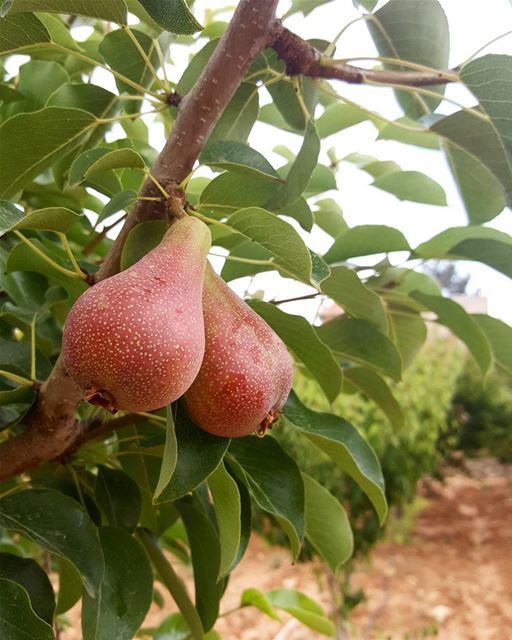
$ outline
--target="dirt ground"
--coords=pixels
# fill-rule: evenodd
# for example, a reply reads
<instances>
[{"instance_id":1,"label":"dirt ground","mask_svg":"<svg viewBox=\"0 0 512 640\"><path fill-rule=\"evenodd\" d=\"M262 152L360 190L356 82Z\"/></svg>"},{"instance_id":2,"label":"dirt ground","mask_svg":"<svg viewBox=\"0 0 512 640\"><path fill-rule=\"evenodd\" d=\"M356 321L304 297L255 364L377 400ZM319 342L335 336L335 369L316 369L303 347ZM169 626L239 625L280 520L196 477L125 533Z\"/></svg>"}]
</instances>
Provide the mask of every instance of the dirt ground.
<instances>
[{"instance_id":1,"label":"dirt ground","mask_svg":"<svg viewBox=\"0 0 512 640\"><path fill-rule=\"evenodd\" d=\"M422 483L420 490L422 504L426 505L418 516L405 544L386 542L379 545L368 562L360 563L352 580L353 586L363 588L368 599L352 612L348 627L349 640L415 640L435 638L439 640L510 640L512 636L512 469L487 458L465 462L462 470L448 470L443 483L431 480ZM254 537L245 558L232 577L221 606L222 613L236 608L243 589L253 587L265 591L279 586L301 590L319 601L329 612L331 600L324 571L318 562L292 566L286 550L266 547L261 539ZM275 622L255 609L246 608L219 619L216 627L223 640L318 640L322 637L283 614L283 623ZM164 613L153 607L144 626L154 626L174 609L170 602ZM73 628L61 635L62 640L79 640L81 634Z\"/></svg>"}]
</instances>

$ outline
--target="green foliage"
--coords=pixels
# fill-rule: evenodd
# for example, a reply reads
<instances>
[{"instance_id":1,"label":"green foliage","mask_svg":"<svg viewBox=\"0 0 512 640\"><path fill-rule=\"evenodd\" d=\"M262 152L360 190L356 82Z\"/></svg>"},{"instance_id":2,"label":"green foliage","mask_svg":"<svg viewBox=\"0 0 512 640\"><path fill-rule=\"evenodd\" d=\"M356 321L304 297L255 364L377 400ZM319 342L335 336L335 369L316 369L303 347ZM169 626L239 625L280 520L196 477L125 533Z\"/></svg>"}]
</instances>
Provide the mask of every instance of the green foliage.
<instances>
[{"instance_id":1,"label":"green foliage","mask_svg":"<svg viewBox=\"0 0 512 640\"><path fill-rule=\"evenodd\" d=\"M488 376L484 385L473 362L467 362L457 382L449 420L450 428L445 440L447 447L459 449L470 455L486 453L508 463L512 462L512 435L510 427L512 423L512 387L509 376L502 371L497 371Z\"/></svg>"},{"instance_id":2,"label":"green foliage","mask_svg":"<svg viewBox=\"0 0 512 640\"><path fill-rule=\"evenodd\" d=\"M461 66L460 78L478 104L445 116L442 87L426 90L393 87L405 115L393 121L337 94L337 83L286 73L286 64L270 47L259 52L226 105L221 104L224 75L196 84L227 26L208 10L203 31L185 0L0 0L0 446L28 430L40 387L59 360L64 322L73 303L87 288L112 246L112 229L132 207L144 207L146 221L131 229L118 257L120 269L128 268L159 243L166 229L167 191L183 188L188 210L211 226L214 250L227 254L221 274L226 281L272 271L286 298L291 279L308 290L307 297L325 296L340 306L344 313L319 326L285 310L275 301L251 300L250 305L278 334L295 358L296 384L270 437L229 440L206 433L192 422L180 401L152 413L112 417L82 402L72 432L96 436L60 458L0 483L0 638L53 638L52 622L81 599L83 639L130 639L138 633L152 601L155 577L170 593L181 610L150 631L155 638L218 639L214 628L228 579L246 551L254 512L276 523L295 560L305 548L317 553L336 575L355 553L367 552L382 533L387 510L410 501L420 475L436 472L440 447L483 448L510 460L510 394L500 376L512 373L510 326L485 314L470 315L443 294L433 278L414 270L418 259L474 260L512 277L512 239L504 232L483 225L501 212L512 196L511 56L485 55ZM446 154L471 224L447 229L416 247L382 215L380 224L349 226L337 201L337 170L342 161L372 177L371 187L426 206L447 204L443 185L393 160L364 155L343 145L343 157L327 145L358 124L374 129L376 138L429 149L431 154ZM445 72L450 51L446 19L438 1L389 0L366 20L384 69ZM248 587L239 602L279 621L283 611L317 632L332 637L335 628L320 606L299 590L275 589L264 594ZM199 175L164 175L149 127L157 124L170 133L173 160L191 143L202 144ZM481 388L472 366L459 379L448 431L446 425L455 383L464 361L452 340L427 340L426 318L447 327L467 348L488 384ZM198 101L202 109L195 123L212 124L210 138L198 138L192 122L180 133L180 115ZM333 0L293 0L287 15L308 14ZM268 159L257 135L258 129L272 127L278 163ZM189 566L195 579L193 598L173 569L175 561ZM322 256L310 249L311 235L320 229L331 238ZM188 67L180 69L172 59L176 46L191 47ZM353 0L354 7L373 13L375 0ZM311 43L330 58L333 47L321 39ZM110 91L98 84L104 72L111 75ZM76 39L76 25L88 27L84 41ZM399 268L390 263L395 251L405 255ZM244 24L230 35L240 40ZM175 92L184 98L175 109ZM226 107L216 122L217 106Z\"/></svg>"}]
</instances>

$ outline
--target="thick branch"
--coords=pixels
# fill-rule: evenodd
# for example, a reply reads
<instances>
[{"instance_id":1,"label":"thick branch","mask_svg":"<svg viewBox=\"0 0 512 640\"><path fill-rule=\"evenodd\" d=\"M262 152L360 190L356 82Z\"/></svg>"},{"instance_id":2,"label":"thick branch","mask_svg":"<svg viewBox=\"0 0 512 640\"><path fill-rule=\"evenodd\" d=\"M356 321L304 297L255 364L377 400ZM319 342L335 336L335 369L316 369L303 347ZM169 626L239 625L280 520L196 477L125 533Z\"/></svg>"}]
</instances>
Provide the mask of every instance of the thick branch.
<instances>
[{"instance_id":1,"label":"thick branch","mask_svg":"<svg viewBox=\"0 0 512 640\"><path fill-rule=\"evenodd\" d=\"M320 52L300 37L287 29L280 22L275 34L275 38L271 46L285 63L287 75L303 75L311 77L330 79L336 79L355 84L371 83L388 84L396 84L413 87L429 86L446 84L456 80L457 76L455 71L449 72L452 77L443 72L431 73L420 71L408 71L370 70L342 63L335 63L329 59L323 58Z\"/></svg>"},{"instance_id":2,"label":"thick branch","mask_svg":"<svg viewBox=\"0 0 512 640\"><path fill-rule=\"evenodd\" d=\"M171 134L152 171L152 175L169 191L186 178L220 116L240 84L255 56L271 43L276 25L275 11L279 0L241 0L230 24L215 51L192 90L180 103L178 115ZM0 481L4 480L61 455L83 439L82 429L74 416L84 392L72 382L66 373L60 357L49 379L43 384L27 430L20 435L9 439L0 446ZM128 217L118 237L114 242L98 273L97 280L109 277L118 271L122 247L129 231L138 223L145 220L164 217L166 203L139 201ZM142 196L161 196L154 184L147 180L141 191Z\"/></svg>"}]
</instances>

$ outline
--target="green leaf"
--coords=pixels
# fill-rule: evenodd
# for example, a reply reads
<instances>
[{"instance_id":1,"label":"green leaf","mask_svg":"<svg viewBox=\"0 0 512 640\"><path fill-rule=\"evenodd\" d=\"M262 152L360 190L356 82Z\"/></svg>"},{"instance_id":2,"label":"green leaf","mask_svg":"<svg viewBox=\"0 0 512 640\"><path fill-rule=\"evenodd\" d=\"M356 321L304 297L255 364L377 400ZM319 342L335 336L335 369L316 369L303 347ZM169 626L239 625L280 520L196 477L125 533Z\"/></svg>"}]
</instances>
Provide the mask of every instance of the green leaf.
<instances>
[{"instance_id":1,"label":"green leaf","mask_svg":"<svg viewBox=\"0 0 512 640\"><path fill-rule=\"evenodd\" d=\"M22 586L27 592L30 598L30 602L33 610L37 616L49 624L53 624L53 617L55 609L55 598L52 586L47 575L35 560L28 558L24 558L8 553L0 553L0 579L10 580Z\"/></svg>"},{"instance_id":2,"label":"green leaf","mask_svg":"<svg viewBox=\"0 0 512 640\"><path fill-rule=\"evenodd\" d=\"M91 597L88 593L84 593L82 608L82 631L84 640L131 640L144 620L152 601L153 585L153 574L147 555L139 543L125 529L105 527L98 530L105 560L105 574L96 597Z\"/></svg>"},{"instance_id":3,"label":"green leaf","mask_svg":"<svg viewBox=\"0 0 512 640\"><path fill-rule=\"evenodd\" d=\"M465 310L458 304L452 300L437 296L430 296L420 292L411 292L411 297L419 302L431 311L435 313L439 322L447 327L459 338L464 342L481 370L483 377L487 374L492 364L492 355L490 346L485 334L479 326Z\"/></svg>"},{"instance_id":4,"label":"green leaf","mask_svg":"<svg viewBox=\"0 0 512 640\"><path fill-rule=\"evenodd\" d=\"M333 622L325 616L324 612L321 606L304 594L298 591L287 589L276 589L265 594L272 606L282 609L308 627L322 634L332 638L335 633L335 627Z\"/></svg>"},{"instance_id":5,"label":"green leaf","mask_svg":"<svg viewBox=\"0 0 512 640\"><path fill-rule=\"evenodd\" d=\"M361 169L368 173L373 177L377 179L388 174L393 173L403 173L400 166L396 162L392 161L374 161L360 166ZM374 187L375 185L373 182L372 184Z\"/></svg>"},{"instance_id":6,"label":"green leaf","mask_svg":"<svg viewBox=\"0 0 512 640\"><path fill-rule=\"evenodd\" d=\"M10 640L53 640L54 636L52 627L37 616L31 606L29 596L26 590L20 585L7 579L0 578L0 637Z\"/></svg>"},{"instance_id":7,"label":"green leaf","mask_svg":"<svg viewBox=\"0 0 512 640\"><path fill-rule=\"evenodd\" d=\"M262 301L252 300L247 303L266 321L294 354L308 369L320 386L331 404L341 391L342 376L341 368L334 358L329 348L322 342L313 328L304 317L285 313L276 306Z\"/></svg>"},{"instance_id":8,"label":"green leaf","mask_svg":"<svg viewBox=\"0 0 512 640\"><path fill-rule=\"evenodd\" d=\"M88 287L84 280L72 277L62 273L44 260L29 247L25 244L21 242L14 247L9 255L6 265L6 272L11 273L17 271L31 271L42 274L50 279L54 283L63 287L70 295L74 299L78 298ZM31 238L31 242L38 247L41 251L45 251L46 247L40 242Z\"/></svg>"},{"instance_id":9,"label":"green leaf","mask_svg":"<svg viewBox=\"0 0 512 640\"><path fill-rule=\"evenodd\" d=\"M491 346L493 353L495 362L512 375L512 328L504 322L491 316L484 314L471 314L472 319L475 320L486 336Z\"/></svg>"},{"instance_id":10,"label":"green leaf","mask_svg":"<svg viewBox=\"0 0 512 640\"><path fill-rule=\"evenodd\" d=\"M15 195L36 176L81 143L96 121L93 115L80 110L57 107L47 107L39 111L19 114L5 121L0 127L0 145L2 152L0 159L0 196L10 197Z\"/></svg>"},{"instance_id":11,"label":"green leaf","mask_svg":"<svg viewBox=\"0 0 512 640\"><path fill-rule=\"evenodd\" d=\"M185 495L196 488L213 473L221 461L229 445L229 439L214 436L202 430L193 423L187 415L182 405L178 405L178 409L175 428L178 450L176 467L169 483L154 502L158 504L175 500Z\"/></svg>"},{"instance_id":12,"label":"green leaf","mask_svg":"<svg viewBox=\"0 0 512 640\"><path fill-rule=\"evenodd\" d=\"M254 178L265 179L269 179L276 182L281 182L279 175L265 157L245 143L234 141L215 140L207 145L200 156L200 161L204 164L217 168L229 170L235 173L244 174Z\"/></svg>"},{"instance_id":13,"label":"green leaf","mask_svg":"<svg viewBox=\"0 0 512 640\"><path fill-rule=\"evenodd\" d=\"M129 36L125 30L118 29L110 32L104 37L99 46L99 51L107 64L115 71L123 75L140 86L149 87L153 80L152 74L138 48ZM159 66L159 60L154 39L136 29L131 29L133 35L155 68ZM121 80L116 79L116 84L120 93L125 92L137 95L138 90Z\"/></svg>"},{"instance_id":14,"label":"green leaf","mask_svg":"<svg viewBox=\"0 0 512 640\"><path fill-rule=\"evenodd\" d=\"M512 278L512 237L505 233L489 227L476 226L454 227L444 231L418 246L413 253L424 258L436 258L447 257L472 260L481 262Z\"/></svg>"},{"instance_id":15,"label":"green leaf","mask_svg":"<svg viewBox=\"0 0 512 640\"><path fill-rule=\"evenodd\" d=\"M176 469L178 450L174 421L172 411L172 404L166 407L166 436L159 477L152 501L156 501L160 495L169 484Z\"/></svg>"},{"instance_id":16,"label":"green leaf","mask_svg":"<svg viewBox=\"0 0 512 640\"><path fill-rule=\"evenodd\" d=\"M490 54L476 59L463 66L460 72L460 77L462 81L477 98L482 109L489 116L494 130L499 139L500 145L508 156L508 165L512 168L512 106L511 102L512 70L512 56Z\"/></svg>"},{"instance_id":17,"label":"green leaf","mask_svg":"<svg viewBox=\"0 0 512 640\"><path fill-rule=\"evenodd\" d=\"M349 367L344 370L344 386L351 387L359 391L368 398L377 404L387 417L393 426L399 429L403 427L405 422L405 416L400 405L395 398L386 382L377 374L373 371L360 367Z\"/></svg>"},{"instance_id":18,"label":"green leaf","mask_svg":"<svg viewBox=\"0 0 512 640\"><path fill-rule=\"evenodd\" d=\"M51 553L69 560L79 571L87 591L93 596L97 593L103 575L104 567L103 556L96 530L88 515L77 502L60 492L52 489L26 489L0 499L0 526L19 532Z\"/></svg>"},{"instance_id":19,"label":"green leaf","mask_svg":"<svg viewBox=\"0 0 512 640\"><path fill-rule=\"evenodd\" d=\"M398 308L398 309L391 308L388 312L388 316L390 321L390 335L400 354L402 362L402 369L404 370L410 366L423 345L427 337L427 331L425 323L419 314ZM439 290L424 287L424 293L436 295L442 295ZM404 284L411 291L419 288L411 283L405 282Z\"/></svg>"},{"instance_id":20,"label":"green leaf","mask_svg":"<svg viewBox=\"0 0 512 640\"><path fill-rule=\"evenodd\" d=\"M120 469L113 469L99 465L95 489L95 501L105 515L109 524L115 527L122 527L134 532L139 520L141 509L141 493L136 483L130 476Z\"/></svg>"},{"instance_id":21,"label":"green leaf","mask_svg":"<svg viewBox=\"0 0 512 640\"><path fill-rule=\"evenodd\" d=\"M218 582L220 562L220 545L218 536L213 524L204 512L197 507L197 499L194 501L187 497L180 500L176 504L186 528L191 553L194 572L194 579L196 598L196 607L202 622L205 631L210 631L218 617L220 599L223 589L223 581Z\"/></svg>"},{"instance_id":22,"label":"green leaf","mask_svg":"<svg viewBox=\"0 0 512 640\"><path fill-rule=\"evenodd\" d=\"M236 212L227 219L226 224L249 239L271 252L275 259L276 266L288 275L309 284L311 280L312 263L310 254L303 240L291 225L273 214L263 209L255 207L250 207Z\"/></svg>"},{"instance_id":23,"label":"green leaf","mask_svg":"<svg viewBox=\"0 0 512 640\"><path fill-rule=\"evenodd\" d=\"M75 159L69 171L69 180L70 184L78 184L87 178L98 174L99 173L121 168L138 168L142 169L146 166L141 156L132 149L126 148L124 149L112 150L105 148L94 148L84 152Z\"/></svg>"},{"instance_id":24,"label":"green leaf","mask_svg":"<svg viewBox=\"0 0 512 640\"><path fill-rule=\"evenodd\" d=\"M446 16L438 0L425 0L421 2L411 2L407 0L391 0L373 14L373 19L366 23L380 56L400 59L441 70L448 68L449 46L449 30ZM428 96L414 95L396 90L396 96L406 115L414 119L427 113L434 111L441 101L444 90L444 86L429 88L440 95L439 99ZM407 70L407 68L394 65L384 65L385 68Z\"/></svg>"},{"instance_id":25,"label":"green leaf","mask_svg":"<svg viewBox=\"0 0 512 640\"><path fill-rule=\"evenodd\" d=\"M11 202L0 200L0 237L12 229L24 216L24 212L19 209Z\"/></svg>"},{"instance_id":26,"label":"green leaf","mask_svg":"<svg viewBox=\"0 0 512 640\"><path fill-rule=\"evenodd\" d=\"M304 191L304 197L308 198L325 192L331 190L336 190L337 188L336 177L331 168L321 164L317 164Z\"/></svg>"},{"instance_id":27,"label":"green leaf","mask_svg":"<svg viewBox=\"0 0 512 640\"><path fill-rule=\"evenodd\" d=\"M199 199L201 209L211 210L226 215L244 207L265 205L275 193L277 185L274 181L258 179L229 171L218 176L209 183L202 192Z\"/></svg>"},{"instance_id":28,"label":"green leaf","mask_svg":"<svg viewBox=\"0 0 512 640\"><path fill-rule=\"evenodd\" d=\"M18 107L20 109L11 111L8 115L13 115L17 112L24 111L24 112L33 111L44 107L49 97L61 86L69 81L69 76L63 66L54 61L42 60L31 60L20 67L17 87L27 98L23 104Z\"/></svg>"},{"instance_id":29,"label":"green leaf","mask_svg":"<svg viewBox=\"0 0 512 640\"><path fill-rule=\"evenodd\" d=\"M329 566L333 572L337 572L342 565L349 560L353 552L353 535L347 515L342 505L331 493L314 479L304 473L302 474L305 490L305 515L306 537Z\"/></svg>"},{"instance_id":30,"label":"green leaf","mask_svg":"<svg viewBox=\"0 0 512 640\"><path fill-rule=\"evenodd\" d=\"M278 215L282 215L291 217L299 223L303 229L309 232L311 231L313 224L313 215L309 206L305 198L301 197L297 201L282 208L275 209L274 212Z\"/></svg>"},{"instance_id":31,"label":"green leaf","mask_svg":"<svg viewBox=\"0 0 512 640\"><path fill-rule=\"evenodd\" d=\"M361 225L349 229L336 238L334 243L323 257L327 263L341 262L353 257L398 251L410 251L410 247L407 241L401 232L395 228L382 225Z\"/></svg>"},{"instance_id":32,"label":"green leaf","mask_svg":"<svg viewBox=\"0 0 512 640\"><path fill-rule=\"evenodd\" d=\"M218 140L233 140L239 142L246 142L259 113L259 104L258 91L254 84L243 81L233 97L230 101L209 137L209 143Z\"/></svg>"},{"instance_id":33,"label":"green leaf","mask_svg":"<svg viewBox=\"0 0 512 640\"><path fill-rule=\"evenodd\" d=\"M174 613L165 619L158 627L151 636L155 640L188 640L190 637L190 629L184 617L181 613Z\"/></svg>"},{"instance_id":34,"label":"green leaf","mask_svg":"<svg viewBox=\"0 0 512 640\"><path fill-rule=\"evenodd\" d=\"M0 54L5 55L16 52L24 47L29 47L35 44L50 42L50 35L40 20L34 15L27 14L25 15L9 15L0 19Z\"/></svg>"},{"instance_id":35,"label":"green leaf","mask_svg":"<svg viewBox=\"0 0 512 640\"><path fill-rule=\"evenodd\" d=\"M280 187L276 196L276 205L280 208L292 203L296 201L302 194L305 190L310 180L317 163L320 150L320 139L315 127L314 122L310 120L307 124L302 145L298 154L288 173L285 184Z\"/></svg>"},{"instance_id":36,"label":"green leaf","mask_svg":"<svg viewBox=\"0 0 512 640\"><path fill-rule=\"evenodd\" d=\"M342 266L332 267L330 277L323 281L321 288L322 292L330 297L344 310L353 317L366 320L372 324L384 334L388 334L388 321L386 311L380 296L364 285L353 270Z\"/></svg>"},{"instance_id":37,"label":"green leaf","mask_svg":"<svg viewBox=\"0 0 512 640\"><path fill-rule=\"evenodd\" d=\"M316 209L314 213L314 220L317 225L331 237L335 238L348 229L347 225L343 217L343 213L337 202L332 199L327 198L315 202Z\"/></svg>"},{"instance_id":38,"label":"green leaf","mask_svg":"<svg viewBox=\"0 0 512 640\"><path fill-rule=\"evenodd\" d=\"M351 476L366 494L372 503L382 524L387 516L387 506L384 488L384 480L379 462L374 452L354 427L342 418L331 414L314 412L301 403L296 394L292 391L285 406L284 413L286 420L294 426L306 437L334 460L341 469Z\"/></svg>"},{"instance_id":39,"label":"green leaf","mask_svg":"<svg viewBox=\"0 0 512 640\"><path fill-rule=\"evenodd\" d=\"M32 211L26 214L20 221L13 225L12 229L22 230L27 229L33 229L53 231L66 233L73 224L81 219L82 215L63 207L48 207L48 208ZM1 212L1 202L0 204L0 214Z\"/></svg>"},{"instance_id":40,"label":"green leaf","mask_svg":"<svg viewBox=\"0 0 512 640\"><path fill-rule=\"evenodd\" d=\"M140 223L131 229L124 244L121 256L121 271L129 268L159 244L166 230L166 225L164 221L160 220L152 220Z\"/></svg>"},{"instance_id":41,"label":"green leaf","mask_svg":"<svg viewBox=\"0 0 512 640\"><path fill-rule=\"evenodd\" d=\"M222 461L215 471L208 477L208 486L212 495L219 532L220 542L220 556L219 579L231 571L231 569L237 558L241 537L241 501L240 492L236 482L227 471Z\"/></svg>"},{"instance_id":42,"label":"green leaf","mask_svg":"<svg viewBox=\"0 0 512 640\"><path fill-rule=\"evenodd\" d=\"M55 614L59 615L69 610L82 597L83 585L80 575L71 563L63 558L58 558L59 590Z\"/></svg>"},{"instance_id":43,"label":"green leaf","mask_svg":"<svg viewBox=\"0 0 512 640\"><path fill-rule=\"evenodd\" d=\"M140 3L155 22L164 29L173 33L185 35L193 34L204 28L196 20L186 4L185 0L168 0L163 4L158 0L139 0Z\"/></svg>"},{"instance_id":44,"label":"green leaf","mask_svg":"<svg viewBox=\"0 0 512 640\"><path fill-rule=\"evenodd\" d=\"M427 204L442 206L447 205L446 195L442 187L438 183L422 173L415 171L394 171L385 174L377 178L371 185L375 187L392 194L401 200L405 200Z\"/></svg>"},{"instance_id":45,"label":"green leaf","mask_svg":"<svg viewBox=\"0 0 512 640\"><path fill-rule=\"evenodd\" d=\"M244 589L241 598L241 607L253 606L271 618L281 623L281 620L269 601L266 595L260 591L254 588Z\"/></svg>"},{"instance_id":46,"label":"green leaf","mask_svg":"<svg viewBox=\"0 0 512 640\"><path fill-rule=\"evenodd\" d=\"M318 327L317 331L321 340L327 344L336 356L342 360L348 360L371 368L382 374L390 376L397 380L401 377L401 358L394 344L384 335L378 331L367 321L340 316Z\"/></svg>"},{"instance_id":47,"label":"green leaf","mask_svg":"<svg viewBox=\"0 0 512 640\"><path fill-rule=\"evenodd\" d=\"M203 70L216 47L220 39L217 38L209 42L198 52L194 56L178 82L175 91L181 95L187 94L192 88Z\"/></svg>"},{"instance_id":48,"label":"green leaf","mask_svg":"<svg viewBox=\"0 0 512 640\"><path fill-rule=\"evenodd\" d=\"M124 0L110 0L106 2L103 0L6 0L2 7L2 12L8 11L9 15L24 12L52 12L76 15L80 15L107 20L123 25L127 24L127 12Z\"/></svg>"},{"instance_id":49,"label":"green leaf","mask_svg":"<svg viewBox=\"0 0 512 640\"><path fill-rule=\"evenodd\" d=\"M491 220L503 210L506 205L506 196L503 185L487 166L474 156L451 143L445 142L443 147L458 189L464 204L470 223L475 224L480 224Z\"/></svg>"},{"instance_id":50,"label":"green leaf","mask_svg":"<svg viewBox=\"0 0 512 640\"><path fill-rule=\"evenodd\" d=\"M64 107L80 109L99 117L104 117L112 107L118 100L117 96L104 88L94 84L80 83L67 83L62 85L51 95L46 104L47 107L52 106Z\"/></svg>"},{"instance_id":51,"label":"green leaf","mask_svg":"<svg viewBox=\"0 0 512 640\"><path fill-rule=\"evenodd\" d=\"M320 138L325 138L344 129L357 124L363 121L368 120L369 116L367 112L354 105L334 103L328 106L320 117L316 121L317 132Z\"/></svg>"},{"instance_id":52,"label":"green leaf","mask_svg":"<svg viewBox=\"0 0 512 640\"><path fill-rule=\"evenodd\" d=\"M479 161L479 165L484 165L501 183L507 195L508 203L512 202L512 163L493 124L476 117L470 113L462 110L438 120L429 128L444 138L455 147L470 154Z\"/></svg>"},{"instance_id":53,"label":"green leaf","mask_svg":"<svg viewBox=\"0 0 512 640\"><path fill-rule=\"evenodd\" d=\"M392 140L411 145L432 149L439 149L440 145L439 136L431 132L415 120L407 117L400 117L393 123L389 123L380 128L377 140ZM417 129L417 132L408 130L410 129Z\"/></svg>"},{"instance_id":54,"label":"green leaf","mask_svg":"<svg viewBox=\"0 0 512 640\"><path fill-rule=\"evenodd\" d=\"M17 101L22 100L25 98L24 94L13 88L9 86L4 84L0 84L0 100L6 104ZM0 33L1 31L1 22L0 24Z\"/></svg>"},{"instance_id":55,"label":"green leaf","mask_svg":"<svg viewBox=\"0 0 512 640\"><path fill-rule=\"evenodd\" d=\"M300 472L295 462L287 455L276 441L270 435L260 439L252 436L232 440L229 452L235 459L242 469L250 491L257 504L276 518L289 539L293 558L297 559L304 532L304 489Z\"/></svg>"},{"instance_id":56,"label":"green leaf","mask_svg":"<svg viewBox=\"0 0 512 640\"><path fill-rule=\"evenodd\" d=\"M114 214L122 210L128 210L138 200L138 195L135 191L129 190L117 192L103 208L94 226L96 226Z\"/></svg>"}]
</instances>

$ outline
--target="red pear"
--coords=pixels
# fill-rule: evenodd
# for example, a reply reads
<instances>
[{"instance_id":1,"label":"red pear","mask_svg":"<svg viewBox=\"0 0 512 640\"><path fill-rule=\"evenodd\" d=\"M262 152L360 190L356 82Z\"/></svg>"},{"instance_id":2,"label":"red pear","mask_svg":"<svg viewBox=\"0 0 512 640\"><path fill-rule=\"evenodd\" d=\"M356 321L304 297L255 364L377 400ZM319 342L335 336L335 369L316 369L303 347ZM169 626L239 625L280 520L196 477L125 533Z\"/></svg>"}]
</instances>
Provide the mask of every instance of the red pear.
<instances>
[{"instance_id":1,"label":"red pear","mask_svg":"<svg viewBox=\"0 0 512 640\"><path fill-rule=\"evenodd\" d=\"M207 226L196 218L183 218L173 224L157 247L128 269L95 285L81 296L71 309L64 328L63 349L64 362L68 373L85 391L85 398L112 411L121 410L134 412L155 410L171 403L187 390L198 373L204 355L205 341L202 301L203 284L206 258L211 242L211 235Z\"/></svg>"},{"instance_id":2,"label":"red pear","mask_svg":"<svg viewBox=\"0 0 512 640\"><path fill-rule=\"evenodd\" d=\"M284 344L267 323L230 289L207 263L203 296L203 303L206 337L205 356L198 375L184 397L187 410L194 422L203 429L213 434L228 437L240 437L259 430L264 432L278 416L288 396L291 387L293 370L291 358Z\"/></svg>"}]
</instances>

